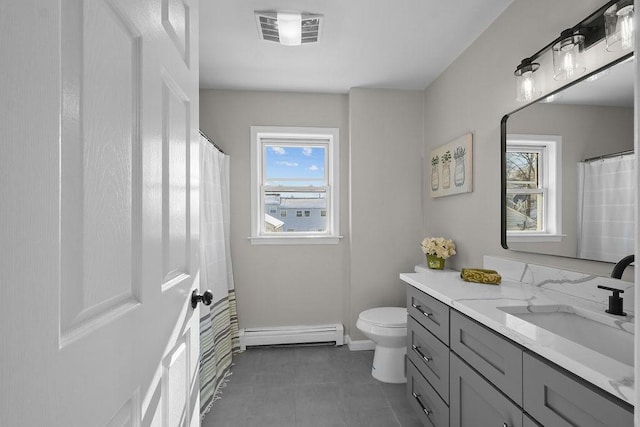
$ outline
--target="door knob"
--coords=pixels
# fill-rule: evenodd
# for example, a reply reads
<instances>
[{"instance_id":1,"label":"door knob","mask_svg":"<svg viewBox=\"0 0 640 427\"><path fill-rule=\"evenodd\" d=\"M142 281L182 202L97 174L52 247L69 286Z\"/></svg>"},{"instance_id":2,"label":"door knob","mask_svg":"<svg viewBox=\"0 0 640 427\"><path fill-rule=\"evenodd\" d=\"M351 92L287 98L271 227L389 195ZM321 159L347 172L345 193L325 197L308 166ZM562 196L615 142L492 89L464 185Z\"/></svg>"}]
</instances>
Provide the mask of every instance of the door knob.
<instances>
[{"instance_id":1,"label":"door knob","mask_svg":"<svg viewBox=\"0 0 640 427\"><path fill-rule=\"evenodd\" d=\"M198 289L194 289L192 292L191 297L191 302L192 308L196 308L198 302L202 302L203 304L207 306L211 305L213 299L213 295L211 291L208 290L204 291L202 295L198 295Z\"/></svg>"}]
</instances>

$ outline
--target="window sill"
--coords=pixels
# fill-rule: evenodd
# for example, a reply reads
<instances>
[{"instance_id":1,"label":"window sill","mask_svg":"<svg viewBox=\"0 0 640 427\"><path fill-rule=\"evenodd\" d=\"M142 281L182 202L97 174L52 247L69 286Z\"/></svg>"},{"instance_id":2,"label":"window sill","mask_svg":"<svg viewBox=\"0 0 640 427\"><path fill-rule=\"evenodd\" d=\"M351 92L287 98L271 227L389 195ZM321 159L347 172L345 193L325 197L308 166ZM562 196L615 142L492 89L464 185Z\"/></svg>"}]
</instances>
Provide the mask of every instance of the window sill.
<instances>
[{"instance_id":1,"label":"window sill","mask_svg":"<svg viewBox=\"0 0 640 427\"><path fill-rule=\"evenodd\" d=\"M252 245L303 245L326 244L338 244L343 237L344 236L277 236L279 237L271 236L253 236L248 238L250 239Z\"/></svg>"},{"instance_id":2,"label":"window sill","mask_svg":"<svg viewBox=\"0 0 640 427\"><path fill-rule=\"evenodd\" d=\"M507 239L509 243L528 243L541 242L560 242L567 235L561 234L546 234L538 233L540 234L530 233L507 233Z\"/></svg>"}]
</instances>

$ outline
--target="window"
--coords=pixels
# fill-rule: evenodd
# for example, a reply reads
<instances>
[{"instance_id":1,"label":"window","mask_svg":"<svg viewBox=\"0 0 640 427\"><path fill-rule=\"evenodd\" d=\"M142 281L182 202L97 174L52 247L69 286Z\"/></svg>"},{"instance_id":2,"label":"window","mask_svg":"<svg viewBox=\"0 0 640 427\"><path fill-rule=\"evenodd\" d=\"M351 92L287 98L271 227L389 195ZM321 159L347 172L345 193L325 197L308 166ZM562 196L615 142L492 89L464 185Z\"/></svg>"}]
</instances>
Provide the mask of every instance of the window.
<instances>
[{"instance_id":1,"label":"window","mask_svg":"<svg viewBox=\"0 0 640 427\"><path fill-rule=\"evenodd\" d=\"M507 233L510 241L517 242L533 242L560 241L562 237L561 230L561 175L560 171L561 157L561 137L557 136L533 135L518 135L512 134L507 136L506 170L507 226Z\"/></svg>"},{"instance_id":2,"label":"window","mask_svg":"<svg viewBox=\"0 0 640 427\"><path fill-rule=\"evenodd\" d=\"M285 217L287 216L287 212L283 210L284 211L280 211L280 215L281 217Z\"/></svg>"},{"instance_id":3,"label":"window","mask_svg":"<svg viewBox=\"0 0 640 427\"><path fill-rule=\"evenodd\" d=\"M339 133L337 128L291 128L251 126L252 187L252 226L251 243L256 244L280 244L339 243L339 207ZM282 212L288 209L297 213L288 218L281 214L281 226L274 227L267 217L267 212L275 206ZM320 211L320 215L311 213Z\"/></svg>"}]
</instances>

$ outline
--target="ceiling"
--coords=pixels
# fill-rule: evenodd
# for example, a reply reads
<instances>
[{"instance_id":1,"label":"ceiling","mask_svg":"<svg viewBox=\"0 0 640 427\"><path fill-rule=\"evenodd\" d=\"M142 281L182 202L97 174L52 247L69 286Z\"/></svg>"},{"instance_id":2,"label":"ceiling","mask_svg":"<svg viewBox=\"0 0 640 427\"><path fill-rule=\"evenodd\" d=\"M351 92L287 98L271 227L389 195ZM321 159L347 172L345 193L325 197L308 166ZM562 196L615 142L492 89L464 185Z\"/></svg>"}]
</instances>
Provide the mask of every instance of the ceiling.
<instances>
[{"instance_id":1,"label":"ceiling","mask_svg":"<svg viewBox=\"0 0 640 427\"><path fill-rule=\"evenodd\" d=\"M262 0L201 0L200 7L200 88L337 93L346 93L353 87L405 89L424 89L493 22L512 0ZM291 47L261 40L253 11L307 12L324 15L322 34L319 44Z\"/></svg>"}]
</instances>

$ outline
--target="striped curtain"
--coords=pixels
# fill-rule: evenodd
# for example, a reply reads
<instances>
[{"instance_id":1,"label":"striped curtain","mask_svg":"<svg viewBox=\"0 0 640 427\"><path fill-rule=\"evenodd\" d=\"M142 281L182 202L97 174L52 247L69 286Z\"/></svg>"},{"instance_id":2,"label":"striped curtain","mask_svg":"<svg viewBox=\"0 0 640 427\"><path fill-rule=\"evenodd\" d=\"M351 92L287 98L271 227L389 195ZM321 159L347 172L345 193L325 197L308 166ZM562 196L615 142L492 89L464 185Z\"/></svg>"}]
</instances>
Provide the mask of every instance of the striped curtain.
<instances>
[{"instance_id":1,"label":"striped curtain","mask_svg":"<svg viewBox=\"0 0 640 427\"><path fill-rule=\"evenodd\" d=\"M219 398L220 390L230 372L233 354L239 352L238 325L230 247L229 170L229 157L218 150L203 137L201 137L200 178L200 216L201 290L210 289L213 294L213 303L208 307L201 305L200 338L201 343L200 372L201 418L209 411L214 401Z\"/></svg>"}]
</instances>

